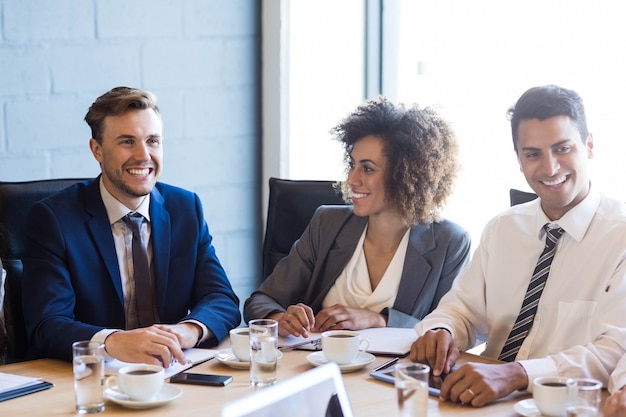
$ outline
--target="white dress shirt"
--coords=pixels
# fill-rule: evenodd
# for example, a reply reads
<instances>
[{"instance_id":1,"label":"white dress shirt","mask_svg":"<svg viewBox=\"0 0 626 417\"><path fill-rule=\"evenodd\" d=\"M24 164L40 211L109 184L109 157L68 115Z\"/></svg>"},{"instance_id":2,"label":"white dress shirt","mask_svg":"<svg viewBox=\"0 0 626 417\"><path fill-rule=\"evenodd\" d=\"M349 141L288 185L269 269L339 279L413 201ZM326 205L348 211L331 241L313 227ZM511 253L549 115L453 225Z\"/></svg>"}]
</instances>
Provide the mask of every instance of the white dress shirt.
<instances>
[{"instance_id":1,"label":"white dress shirt","mask_svg":"<svg viewBox=\"0 0 626 417\"><path fill-rule=\"evenodd\" d=\"M561 227L566 231L557 244L557 249L532 328L515 359L527 370L530 391L533 379L539 376L554 375L577 377L585 376L597 378L606 385L617 362L626 351L626 209L624 204L601 195L592 188L587 197L557 221L551 222L541 209L539 200L510 208L490 221L485 228L479 245L470 264L456 279L450 292L444 296L435 310L415 326L419 335L432 328L441 327L450 330L459 349L464 350L473 346L480 341L487 341L484 357L497 358L517 317L530 279L538 258L545 244L544 224Z\"/></svg>"}]
</instances>

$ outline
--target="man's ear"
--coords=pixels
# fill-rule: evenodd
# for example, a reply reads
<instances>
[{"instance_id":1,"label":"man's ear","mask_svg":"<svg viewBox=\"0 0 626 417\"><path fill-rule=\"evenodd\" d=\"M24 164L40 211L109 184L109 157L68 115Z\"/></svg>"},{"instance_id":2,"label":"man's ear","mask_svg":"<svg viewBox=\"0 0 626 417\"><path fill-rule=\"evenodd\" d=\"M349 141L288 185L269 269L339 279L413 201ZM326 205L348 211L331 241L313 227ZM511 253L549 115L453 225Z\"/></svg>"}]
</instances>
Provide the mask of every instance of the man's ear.
<instances>
[{"instance_id":1,"label":"man's ear","mask_svg":"<svg viewBox=\"0 0 626 417\"><path fill-rule=\"evenodd\" d=\"M594 154L593 149L594 148L593 135L590 133L588 133L587 140L585 144L586 145L587 153L589 159L592 159Z\"/></svg>"},{"instance_id":2,"label":"man's ear","mask_svg":"<svg viewBox=\"0 0 626 417\"><path fill-rule=\"evenodd\" d=\"M95 138L91 138L89 142L89 145L92 153L95 159L100 163L102 163L102 148L101 146Z\"/></svg>"}]
</instances>

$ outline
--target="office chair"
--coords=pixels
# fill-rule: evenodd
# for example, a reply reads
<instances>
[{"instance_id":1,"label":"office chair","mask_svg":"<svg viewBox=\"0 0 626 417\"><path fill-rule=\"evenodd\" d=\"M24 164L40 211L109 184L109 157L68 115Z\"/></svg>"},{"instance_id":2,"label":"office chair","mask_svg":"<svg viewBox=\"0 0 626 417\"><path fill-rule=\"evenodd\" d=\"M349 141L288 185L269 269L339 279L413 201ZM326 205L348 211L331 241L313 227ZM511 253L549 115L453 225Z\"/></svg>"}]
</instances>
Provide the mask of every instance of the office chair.
<instances>
[{"instance_id":1,"label":"office chair","mask_svg":"<svg viewBox=\"0 0 626 417\"><path fill-rule=\"evenodd\" d=\"M293 244L302 234L308 225L316 209L321 205L345 205L342 195L334 190L332 181L300 180L290 180L275 178L269 178L269 199L267 221L262 255L263 267L262 276L263 280L270 275L278 261L288 254Z\"/></svg>"},{"instance_id":2,"label":"office chair","mask_svg":"<svg viewBox=\"0 0 626 417\"><path fill-rule=\"evenodd\" d=\"M28 347L22 309L22 263L21 259L25 243L26 217L32 204L75 183L88 180L86 179L53 179L18 182L0 182L0 257L7 273L5 287L6 291L4 301L5 322L8 338L6 357L6 363L17 362L25 360ZM31 292L38 289L30 289Z\"/></svg>"}]
</instances>

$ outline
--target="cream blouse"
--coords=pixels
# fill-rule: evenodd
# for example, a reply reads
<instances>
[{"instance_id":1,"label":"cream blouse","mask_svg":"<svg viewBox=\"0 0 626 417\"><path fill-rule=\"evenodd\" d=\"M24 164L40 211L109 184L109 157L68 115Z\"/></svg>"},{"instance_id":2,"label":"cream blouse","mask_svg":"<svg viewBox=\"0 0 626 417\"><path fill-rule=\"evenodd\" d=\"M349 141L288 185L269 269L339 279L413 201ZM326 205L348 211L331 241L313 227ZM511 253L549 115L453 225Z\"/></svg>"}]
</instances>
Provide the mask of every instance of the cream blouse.
<instances>
[{"instance_id":1,"label":"cream blouse","mask_svg":"<svg viewBox=\"0 0 626 417\"><path fill-rule=\"evenodd\" d=\"M370 282L370 278L363 246L367 228L365 227L352 257L345 267L324 299L322 306L326 308L338 304L345 305L351 307L364 308L372 311L379 312L385 308L392 307L395 301L401 278L409 239L410 229L406 231L390 263L377 287L373 291Z\"/></svg>"}]
</instances>

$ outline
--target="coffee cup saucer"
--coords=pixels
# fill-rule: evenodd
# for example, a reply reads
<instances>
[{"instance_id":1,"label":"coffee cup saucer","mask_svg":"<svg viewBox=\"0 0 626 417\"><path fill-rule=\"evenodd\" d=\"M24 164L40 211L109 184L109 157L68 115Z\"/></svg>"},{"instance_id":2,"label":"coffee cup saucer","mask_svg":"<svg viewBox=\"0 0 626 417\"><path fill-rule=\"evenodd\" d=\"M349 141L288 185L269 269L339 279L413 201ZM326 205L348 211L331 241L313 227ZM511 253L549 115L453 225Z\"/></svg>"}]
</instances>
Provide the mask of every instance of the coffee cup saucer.
<instances>
[{"instance_id":1,"label":"coffee cup saucer","mask_svg":"<svg viewBox=\"0 0 626 417\"><path fill-rule=\"evenodd\" d=\"M342 373L354 372L362 368L371 363L375 360L375 356L367 352L359 352L351 364L338 365ZM329 362L324 355L322 351L318 351L307 355L307 359L312 365L317 366L323 365Z\"/></svg>"},{"instance_id":2,"label":"coffee cup saucer","mask_svg":"<svg viewBox=\"0 0 626 417\"><path fill-rule=\"evenodd\" d=\"M541 417L541 414L532 398L516 402L514 406L514 410L519 414L525 417Z\"/></svg>"},{"instance_id":3,"label":"coffee cup saucer","mask_svg":"<svg viewBox=\"0 0 626 417\"><path fill-rule=\"evenodd\" d=\"M128 408L137 409L145 409L159 407L176 399L182 395L182 389L176 385L168 384L164 384L162 388L156 396L152 400L142 401L131 400L127 395L113 388L107 388L104 392L104 397L115 403Z\"/></svg>"},{"instance_id":4,"label":"coffee cup saucer","mask_svg":"<svg viewBox=\"0 0 626 417\"><path fill-rule=\"evenodd\" d=\"M215 357L219 362L232 368L239 369L250 369L250 361L240 361L234 354L231 348L228 349L221 350L216 353ZM283 354L279 350L278 355L278 359L282 358Z\"/></svg>"}]
</instances>

